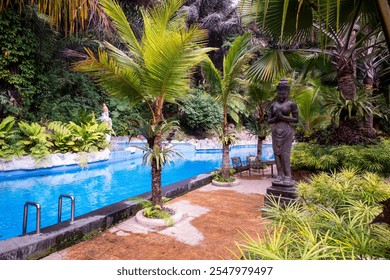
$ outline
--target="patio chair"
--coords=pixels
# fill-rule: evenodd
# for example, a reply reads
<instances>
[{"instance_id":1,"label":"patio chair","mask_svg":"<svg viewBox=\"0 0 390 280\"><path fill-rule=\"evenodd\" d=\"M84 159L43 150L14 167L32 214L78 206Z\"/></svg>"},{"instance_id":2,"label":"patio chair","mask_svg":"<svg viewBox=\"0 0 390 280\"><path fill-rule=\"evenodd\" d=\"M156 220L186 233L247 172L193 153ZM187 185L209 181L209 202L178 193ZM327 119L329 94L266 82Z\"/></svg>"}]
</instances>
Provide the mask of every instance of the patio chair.
<instances>
[{"instance_id":1,"label":"patio chair","mask_svg":"<svg viewBox=\"0 0 390 280\"><path fill-rule=\"evenodd\" d=\"M247 161L249 168L249 175L251 170L251 169L255 170L257 169L260 173L260 169L262 171L262 175L264 175L264 168L265 170L264 162L256 156L252 155L248 155L250 156L247 156Z\"/></svg>"},{"instance_id":2,"label":"patio chair","mask_svg":"<svg viewBox=\"0 0 390 280\"><path fill-rule=\"evenodd\" d=\"M246 163L242 162L241 158L239 157L235 157L231 158L231 159L233 167L236 171L238 173L240 173L240 177L242 178L242 172L244 171L248 171L250 176L250 174L249 169Z\"/></svg>"}]
</instances>

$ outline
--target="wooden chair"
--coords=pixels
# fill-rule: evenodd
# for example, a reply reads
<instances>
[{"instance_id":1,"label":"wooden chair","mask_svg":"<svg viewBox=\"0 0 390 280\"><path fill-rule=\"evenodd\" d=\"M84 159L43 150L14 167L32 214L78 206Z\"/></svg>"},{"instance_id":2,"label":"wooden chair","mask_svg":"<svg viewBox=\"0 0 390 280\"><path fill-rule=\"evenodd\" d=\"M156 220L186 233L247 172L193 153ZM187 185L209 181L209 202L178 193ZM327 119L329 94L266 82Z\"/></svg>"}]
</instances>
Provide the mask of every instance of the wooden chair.
<instances>
[{"instance_id":1,"label":"wooden chair","mask_svg":"<svg viewBox=\"0 0 390 280\"><path fill-rule=\"evenodd\" d=\"M240 173L240 177L242 178L242 172L247 170L249 172L249 176L250 174L249 168L246 163L243 162L240 157L235 157L231 158L233 168L235 169L237 173Z\"/></svg>"}]
</instances>

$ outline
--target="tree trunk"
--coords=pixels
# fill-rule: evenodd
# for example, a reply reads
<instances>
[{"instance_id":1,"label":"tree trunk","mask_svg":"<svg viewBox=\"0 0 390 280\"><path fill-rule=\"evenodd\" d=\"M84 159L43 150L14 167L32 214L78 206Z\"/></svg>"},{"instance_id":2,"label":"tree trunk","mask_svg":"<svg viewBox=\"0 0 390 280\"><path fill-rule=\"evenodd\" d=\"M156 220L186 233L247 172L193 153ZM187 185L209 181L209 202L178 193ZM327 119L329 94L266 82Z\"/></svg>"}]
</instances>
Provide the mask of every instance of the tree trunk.
<instances>
[{"instance_id":1,"label":"tree trunk","mask_svg":"<svg viewBox=\"0 0 390 280\"><path fill-rule=\"evenodd\" d=\"M157 163L155 159L154 158L151 164L152 184L152 201L154 205L158 205L162 206L162 191L161 182L162 166L159 167L161 168L157 168ZM161 150L161 134L157 134L155 140L153 150L155 147L159 147L160 152Z\"/></svg>"},{"instance_id":2,"label":"tree trunk","mask_svg":"<svg viewBox=\"0 0 390 280\"><path fill-rule=\"evenodd\" d=\"M338 80L338 86L340 91L344 96L347 100L353 100L356 94L356 88L353 70L351 69L346 70L341 73L337 80ZM348 71L349 70L352 70L352 71Z\"/></svg>"},{"instance_id":3,"label":"tree trunk","mask_svg":"<svg viewBox=\"0 0 390 280\"><path fill-rule=\"evenodd\" d=\"M152 179L152 199L153 205L158 205L162 207L163 202L162 201L162 197L161 176L163 167L160 161L160 165L158 169L156 158L154 158L151 163ZM155 124L163 120L162 107L163 109L163 98L156 100L155 113ZM162 135L160 130L155 136L150 146L154 151L158 148L157 150L161 152L162 148Z\"/></svg>"},{"instance_id":4,"label":"tree trunk","mask_svg":"<svg viewBox=\"0 0 390 280\"><path fill-rule=\"evenodd\" d=\"M373 90L373 78L366 76L366 77L363 82L364 82L364 85L366 93L368 96L372 96ZM374 121L373 114L371 113L369 113L368 117L365 121L364 126L369 132L372 132L373 130L373 119Z\"/></svg>"},{"instance_id":5,"label":"tree trunk","mask_svg":"<svg viewBox=\"0 0 390 280\"><path fill-rule=\"evenodd\" d=\"M262 158L262 145L263 141L262 137L258 136L257 147L257 157L260 161Z\"/></svg>"},{"instance_id":6,"label":"tree trunk","mask_svg":"<svg viewBox=\"0 0 390 280\"><path fill-rule=\"evenodd\" d=\"M379 13L381 21L383 31L386 39L388 49L390 52L390 6L388 0L376 0L377 9Z\"/></svg>"},{"instance_id":7,"label":"tree trunk","mask_svg":"<svg viewBox=\"0 0 390 280\"><path fill-rule=\"evenodd\" d=\"M266 137L265 132L260 129L258 136L257 134L258 139L257 148L257 157L260 161L262 158L262 143L263 141ZM263 124L264 122L265 124L265 112L262 105L263 105L262 101L260 101L258 107L258 120L257 118L258 124L258 128L261 128ZM260 135L261 134L263 135Z\"/></svg>"},{"instance_id":8,"label":"tree trunk","mask_svg":"<svg viewBox=\"0 0 390 280\"><path fill-rule=\"evenodd\" d=\"M230 171L229 173L230 167L229 148L229 143L226 143L224 139L223 139L222 143L222 167L221 174L223 178L229 178L230 176ZM228 135L228 127L226 122L223 128L223 137L224 138Z\"/></svg>"}]
</instances>

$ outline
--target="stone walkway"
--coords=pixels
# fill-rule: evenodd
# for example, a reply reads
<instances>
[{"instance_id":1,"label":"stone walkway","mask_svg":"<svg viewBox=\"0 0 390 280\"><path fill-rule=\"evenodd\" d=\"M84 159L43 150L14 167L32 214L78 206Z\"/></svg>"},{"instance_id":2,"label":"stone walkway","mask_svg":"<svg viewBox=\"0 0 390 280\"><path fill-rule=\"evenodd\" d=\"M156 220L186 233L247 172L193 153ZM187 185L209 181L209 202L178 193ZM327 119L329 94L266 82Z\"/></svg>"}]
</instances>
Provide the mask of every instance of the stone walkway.
<instances>
[{"instance_id":1,"label":"stone walkway","mask_svg":"<svg viewBox=\"0 0 390 280\"><path fill-rule=\"evenodd\" d=\"M234 242L240 241L242 232L255 236L260 232L262 219L260 210L263 205L263 195L268 187L271 186L271 181L265 176L255 175L249 176L243 174L240 185L233 187L217 187L210 184L169 201L169 206L182 215L182 219L171 227L140 224L135 217L130 218L88 240L84 241L73 246L45 257L44 260L73 259L200 259L227 259L234 258L232 254L238 252Z\"/></svg>"}]
</instances>

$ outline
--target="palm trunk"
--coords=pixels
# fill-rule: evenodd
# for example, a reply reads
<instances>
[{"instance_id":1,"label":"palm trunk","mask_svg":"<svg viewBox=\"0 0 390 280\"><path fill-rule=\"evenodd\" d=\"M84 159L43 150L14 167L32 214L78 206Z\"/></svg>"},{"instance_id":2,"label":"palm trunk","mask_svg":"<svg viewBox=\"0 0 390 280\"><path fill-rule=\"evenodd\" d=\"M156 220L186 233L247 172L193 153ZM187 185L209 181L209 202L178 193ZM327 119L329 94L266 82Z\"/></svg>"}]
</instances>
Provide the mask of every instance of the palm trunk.
<instances>
[{"instance_id":1,"label":"palm trunk","mask_svg":"<svg viewBox=\"0 0 390 280\"><path fill-rule=\"evenodd\" d=\"M376 0L377 9L379 13L381 21L383 31L386 39L388 49L390 52L390 5L388 1L389 0Z\"/></svg>"},{"instance_id":2,"label":"palm trunk","mask_svg":"<svg viewBox=\"0 0 390 280\"><path fill-rule=\"evenodd\" d=\"M365 87L366 94L369 96L372 96L373 90L373 79L371 76L367 76L364 80L363 82ZM373 119L374 121L373 115L374 114L370 113L369 114L366 121L365 119L364 127L370 132L374 131L373 130ZM368 72L370 72L369 70Z\"/></svg>"},{"instance_id":3,"label":"palm trunk","mask_svg":"<svg viewBox=\"0 0 390 280\"><path fill-rule=\"evenodd\" d=\"M344 96L347 100L353 100L356 94L356 88L355 81L353 73L353 71L343 71L343 72L338 78L338 86L340 91Z\"/></svg>"},{"instance_id":4,"label":"palm trunk","mask_svg":"<svg viewBox=\"0 0 390 280\"><path fill-rule=\"evenodd\" d=\"M161 181L162 167L161 162L159 168L158 167L156 159L154 158L151 163L152 173L152 201L154 205L158 205L162 207L163 202L162 201L162 192ZM155 124L163 120L162 110L163 104L163 99L158 99L156 103ZM160 131L155 135L153 143L151 147L153 150L157 150L161 152L162 148L162 136Z\"/></svg>"},{"instance_id":5,"label":"palm trunk","mask_svg":"<svg viewBox=\"0 0 390 280\"><path fill-rule=\"evenodd\" d=\"M230 176L230 171L229 173L230 168L229 149L229 144L224 141L226 140L223 140L222 143L222 167L221 174L223 178L229 178ZM226 123L223 128L223 133L224 139L226 135L227 137L228 132L228 128Z\"/></svg>"},{"instance_id":6,"label":"palm trunk","mask_svg":"<svg viewBox=\"0 0 390 280\"><path fill-rule=\"evenodd\" d=\"M258 123L258 127L261 128L263 123L265 122L265 113L263 109L262 102L263 101L260 101L258 107L258 120L257 118ZM257 149L257 157L260 161L262 158L262 145L264 138L265 140L265 135L260 135L260 134L256 136L258 137ZM260 130L261 134L264 134L263 133L263 131Z\"/></svg>"},{"instance_id":7,"label":"palm trunk","mask_svg":"<svg viewBox=\"0 0 390 280\"><path fill-rule=\"evenodd\" d=\"M162 192L161 181L162 167L161 165L158 169L157 163L155 159L154 158L151 164L152 180L152 201L154 205L159 205L162 207ZM155 147L159 147L160 152L162 147L161 142L161 134L157 134L155 138L153 150Z\"/></svg>"},{"instance_id":8,"label":"palm trunk","mask_svg":"<svg viewBox=\"0 0 390 280\"><path fill-rule=\"evenodd\" d=\"M349 62L345 62L347 63L343 65L338 65L342 68L339 72L338 70L337 76L338 88L346 100L352 100L355 98L356 92L355 76L354 73L355 73L354 69L354 63ZM339 121L341 126L348 118L348 112L346 109L341 112Z\"/></svg>"},{"instance_id":9,"label":"palm trunk","mask_svg":"<svg viewBox=\"0 0 390 280\"><path fill-rule=\"evenodd\" d=\"M257 147L257 157L260 161L262 158L262 146L263 140L261 136L258 136Z\"/></svg>"}]
</instances>

